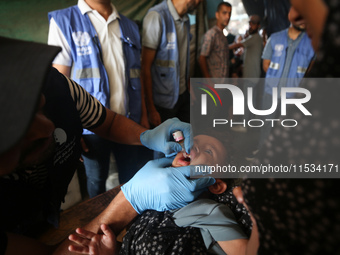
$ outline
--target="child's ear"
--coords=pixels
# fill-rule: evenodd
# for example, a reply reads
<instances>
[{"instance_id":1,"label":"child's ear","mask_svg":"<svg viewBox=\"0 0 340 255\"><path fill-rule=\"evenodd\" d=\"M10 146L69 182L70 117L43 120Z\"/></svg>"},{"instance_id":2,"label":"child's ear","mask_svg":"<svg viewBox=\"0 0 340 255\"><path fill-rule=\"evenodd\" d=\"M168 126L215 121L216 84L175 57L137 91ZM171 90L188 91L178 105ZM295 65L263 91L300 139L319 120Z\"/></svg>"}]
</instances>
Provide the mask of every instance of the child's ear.
<instances>
[{"instance_id":1,"label":"child's ear","mask_svg":"<svg viewBox=\"0 0 340 255\"><path fill-rule=\"evenodd\" d=\"M216 194L220 194L226 191L227 187L227 184L223 181L219 179L216 179L216 182L208 188L211 193Z\"/></svg>"}]
</instances>

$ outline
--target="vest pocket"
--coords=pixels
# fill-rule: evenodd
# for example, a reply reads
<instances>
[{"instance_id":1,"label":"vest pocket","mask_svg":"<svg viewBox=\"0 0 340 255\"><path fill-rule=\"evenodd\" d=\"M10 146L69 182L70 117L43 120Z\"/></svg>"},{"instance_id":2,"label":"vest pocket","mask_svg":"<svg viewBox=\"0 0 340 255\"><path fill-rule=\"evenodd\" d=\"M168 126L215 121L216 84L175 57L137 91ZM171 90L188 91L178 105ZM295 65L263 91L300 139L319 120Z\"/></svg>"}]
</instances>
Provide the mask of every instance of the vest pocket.
<instances>
[{"instance_id":1,"label":"vest pocket","mask_svg":"<svg viewBox=\"0 0 340 255\"><path fill-rule=\"evenodd\" d=\"M174 68L172 68L156 66L156 73L157 79L154 79L153 89L159 94L163 94L165 95L172 96L174 90L174 86L176 86L176 81L175 72Z\"/></svg>"},{"instance_id":2,"label":"vest pocket","mask_svg":"<svg viewBox=\"0 0 340 255\"><path fill-rule=\"evenodd\" d=\"M75 70L75 79L79 79L94 78L100 78L100 72L99 68L82 68L84 69L79 69Z\"/></svg>"}]
</instances>

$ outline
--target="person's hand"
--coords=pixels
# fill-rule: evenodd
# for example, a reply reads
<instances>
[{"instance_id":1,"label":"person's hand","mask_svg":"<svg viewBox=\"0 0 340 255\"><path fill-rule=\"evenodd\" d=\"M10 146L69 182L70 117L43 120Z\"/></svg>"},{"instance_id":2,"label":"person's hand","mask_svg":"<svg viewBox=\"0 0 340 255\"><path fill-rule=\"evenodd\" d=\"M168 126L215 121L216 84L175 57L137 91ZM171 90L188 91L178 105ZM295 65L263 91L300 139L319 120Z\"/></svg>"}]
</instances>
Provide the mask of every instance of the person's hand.
<instances>
[{"instance_id":1,"label":"person's hand","mask_svg":"<svg viewBox=\"0 0 340 255\"><path fill-rule=\"evenodd\" d=\"M150 128L149 120L148 119L147 114L142 114L140 122L140 125L148 129Z\"/></svg>"},{"instance_id":2,"label":"person's hand","mask_svg":"<svg viewBox=\"0 0 340 255\"><path fill-rule=\"evenodd\" d=\"M192 140L191 133L191 125L187 123L181 121L177 118L173 118L167 120L160 125L153 129L143 132L140 137L141 143L145 146L152 150L163 152L167 157L173 156L178 152L182 150L181 145L171 140L173 131L181 130L183 133L185 139L184 144L187 153L190 153L191 141Z\"/></svg>"},{"instance_id":3,"label":"person's hand","mask_svg":"<svg viewBox=\"0 0 340 255\"><path fill-rule=\"evenodd\" d=\"M159 211L165 211L180 208L188 204L196 198L209 186L215 183L215 179L210 177L206 178L188 180L190 173L190 166L176 168L170 167L166 167L171 165L172 159L166 158L162 158L156 160L150 161L140 170L135 175L131 180L121 187L121 189L125 197L136 211L136 212L140 214L144 211L149 209Z\"/></svg>"},{"instance_id":4,"label":"person's hand","mask_svg":"<svg viewBox=\"0 0 340 255\"><path fill-rule=\"evenodd\" d=\"M157 110L156 109L154 110L149 112L148 117L149 117L149 121L152 126L156 127L161 124L161 117Z\"/></svg>"},{"instance_id":5,"label":"person's hand","mask_svg":"<svg viewBox=\"0 0 340 255\"><path fill-rule=\"evenodd\" d=\"M117 253L116 236L108 226L102 223L101 228L104 234L96 234L81 228L76 228L76 234L71 234L68 239L75 243L69 246L69 251L81 254L100 255L113 255Z\"/></svg>"}]
</instances>

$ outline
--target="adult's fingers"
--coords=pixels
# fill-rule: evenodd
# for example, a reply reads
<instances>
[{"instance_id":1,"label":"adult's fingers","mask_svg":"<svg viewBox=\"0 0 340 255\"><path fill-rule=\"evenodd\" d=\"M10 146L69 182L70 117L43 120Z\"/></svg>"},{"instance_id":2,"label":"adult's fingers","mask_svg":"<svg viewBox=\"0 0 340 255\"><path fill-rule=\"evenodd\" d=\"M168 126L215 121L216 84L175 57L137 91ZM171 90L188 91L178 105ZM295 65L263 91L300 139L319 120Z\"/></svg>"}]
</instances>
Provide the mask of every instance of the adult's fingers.
<instances>
[{"instance_id":1,"label":"adult's fingers","mask_svg":"<svg viewBox=\"0 0 340 255\"><path fill-rule=\"evenodd\" d=\"M174 158L165 158L167 157L164 158L156 159L149 162L148 165L149 163L151 164L158 168L163 168L171 166L173 159Z\"/></svg>"}]
</instances>

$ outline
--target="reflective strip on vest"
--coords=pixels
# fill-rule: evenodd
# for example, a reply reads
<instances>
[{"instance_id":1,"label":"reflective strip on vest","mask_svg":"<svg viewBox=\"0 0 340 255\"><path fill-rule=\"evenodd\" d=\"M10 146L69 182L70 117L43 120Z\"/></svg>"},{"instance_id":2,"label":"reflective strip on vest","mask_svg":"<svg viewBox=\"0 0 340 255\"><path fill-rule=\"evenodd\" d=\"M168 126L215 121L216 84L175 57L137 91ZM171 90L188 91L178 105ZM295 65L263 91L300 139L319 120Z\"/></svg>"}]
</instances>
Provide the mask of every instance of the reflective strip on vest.
<instances>
[{"instance_id":1,"label":"reflective strip on vest","mask_svg":"<svg viewBox=\"0 0 340 255\"><path fill-rule=\"evenodd\" d=\"M301 73L304 74L307 70L308 69L301 66L298 66L297 69L297 73Z\"/></svg>"},{"instance_id":2,"label":"reflective strip on vest","mask_svg":"<svg viewBox=\"0 0 340 255\"><path fill-rule=\"evenodd\" d=\"M173 60L162 60L158 59L155 61L155 65L163 67L168 67L175 68L176 66L175 61Z\"/></svg>"},{"instance_id":3,"label":"reflective strip on vest","mask_svg":"<svg viewBox=\"0 0 340 255\"><path fill-rule=\"evenodd\" d=\"M140 76L140 69L138 68L133 68L135 69L131 68L130 71L130 78L139 78Z\"/></svg>"},{"instance_id":4,"label":"reflective strip on vest","mask_svg":"<svg viewBox=\"0 0 340 255\"><path fill-rule=\"evenodd\" d=\"M270 62L269 68L276 70L279 70L280 64L278 63Z\"/></svg>"},{"instance_id":5,"label":"reflective strip on vest","mask_svg":"<svg viewBox=\"0 0 340 255\"><path fill-rule=\"evenodd\" d=\"M95 78L100 78L100 72L99 68L83 68L85 69L80 69L76 70L75 77L75 79Z\"/></svg>"}]
</instances>

